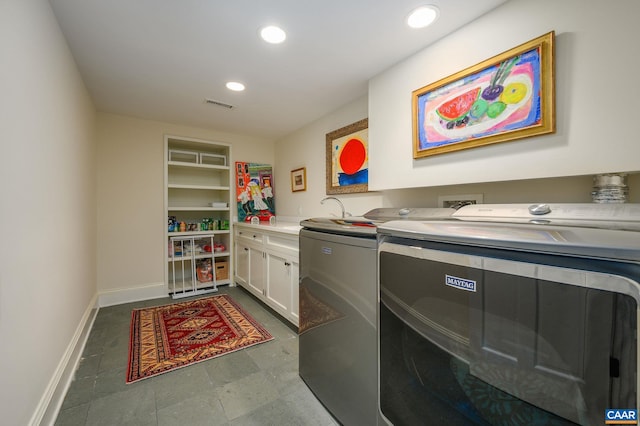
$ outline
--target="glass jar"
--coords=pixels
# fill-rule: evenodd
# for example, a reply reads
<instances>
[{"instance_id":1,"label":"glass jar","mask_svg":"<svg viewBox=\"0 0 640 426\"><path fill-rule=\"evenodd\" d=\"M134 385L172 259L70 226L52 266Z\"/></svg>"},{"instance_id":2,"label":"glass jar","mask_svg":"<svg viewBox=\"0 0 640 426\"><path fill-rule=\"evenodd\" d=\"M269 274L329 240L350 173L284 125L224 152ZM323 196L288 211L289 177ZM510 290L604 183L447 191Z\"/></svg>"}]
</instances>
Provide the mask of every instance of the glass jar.
<instances>
[{"instance_id":1,"label":"glass jar","mask_svg":"<svg viewBox=\"0 0 640 426\"><path fill-rule=\"evenodd\" d=\"M592 200L596 203L625 203L627 200L628 192L628 188L626 184L626 174L602 174L594 176L594 185L592 191Z\"/></svg>"}]
</instances>

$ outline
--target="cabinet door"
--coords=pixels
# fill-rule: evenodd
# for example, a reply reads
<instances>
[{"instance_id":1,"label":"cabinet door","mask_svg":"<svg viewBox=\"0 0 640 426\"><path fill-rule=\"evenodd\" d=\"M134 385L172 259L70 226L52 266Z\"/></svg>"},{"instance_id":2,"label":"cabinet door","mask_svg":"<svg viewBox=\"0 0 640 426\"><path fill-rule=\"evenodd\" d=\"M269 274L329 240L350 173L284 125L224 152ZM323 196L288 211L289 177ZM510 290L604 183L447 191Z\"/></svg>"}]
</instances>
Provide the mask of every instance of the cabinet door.
<instances>
[{"instance_id":1,"label":"cabinet door","mask_svg":"<svg viewBox=\"0 0 640 426\"><path fill-rule=\"evenodd\" d=\"M240 242L237 242L235 247L236 267L235 279L240 285L247 286L250 280L250 251L248 247Z\"/></svg>"},{"instance_id":2,"label":"cabinet door","mask_svg":"<svg viewBox=\"0 0 640 426\"><path fill-rule=\"evenodd\" d=\"M280 310L287 314L289 313L291 304L291 262L287 259L274 253L267 253L267 264L268 272L267 291L266 296L268 300Z\"/></svg>"},{"instance_id":3,"label":"cabinet door","mask_svg":"<svg viewBox=\"0 0 640 426\"><path fill-rule=\"evenodd\" d=\"M291 295L292 299L291 308L291 318L297 326L299 323L299 262L291 262L290 270L291 278Z\"/></svg>"},{"instance_id":4,"label":"cabinet door","mask_svg":"<svg viewBox=\"0 0 640 426\"><path fill-rule=\"evenodd\" d=\"M264 263L264 252L254 248L249 248L249 270L250 268L248 284L249 289L261 295L265 295Z\"/></svg>"}]
</instances>

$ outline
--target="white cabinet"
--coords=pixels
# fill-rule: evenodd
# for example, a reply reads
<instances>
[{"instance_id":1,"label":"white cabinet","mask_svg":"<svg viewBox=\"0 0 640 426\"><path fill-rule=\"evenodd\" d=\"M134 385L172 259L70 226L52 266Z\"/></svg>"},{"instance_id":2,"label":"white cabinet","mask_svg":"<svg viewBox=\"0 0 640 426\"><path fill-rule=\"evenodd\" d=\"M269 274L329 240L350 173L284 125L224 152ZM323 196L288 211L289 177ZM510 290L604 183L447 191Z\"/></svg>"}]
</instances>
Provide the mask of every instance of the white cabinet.
<instances>
[{"instance_id":1,"label":"white cabinet","mask_svg":"<svg viewBox=\"0 0 640 426\"><path fill-rule=\"evenodd\" d=\"M299 325L299 262L297 259L296 262L291 263L290 270L290 276L292 285L291 304L291 317L296 325Z\"/></svg>"},{"instance_id":2,"label":"white cabinet","mask_svg":"<svg viewBox=\"0 0 640 426\"><path fill-rule=\"evenodd\" d=\"M256 294L264 294L264 277L263 264L264 254L262 250L262 234L245 230L240 230L236 228L234 237L236 269L234 273L236 282Z\"/></svg>"},{"instance_id":3,"label":"white cabinet","mask_svg":"<svg viewBox=\"0 0 640 426\"><path fill-rule=\"evenodd\" d=\"M267 280L266 297L269 303L277 306L288 313L288 318L298 326L299 320L298 306L299 268L298 259L288 256L275 253L266 253Z\"/></svg>"},{"instance_id":4,"label":"white cabinet","mask_svg":"<svg viewBox=\"0 0 640 426\"><path fill-rule=\"evenodd\" d=\"M230 276L233 269L232 240L230 231L231 209L233 205L232 188L231 148L229 144L174 136L165 136L165 171L164 175L165 193L165 210L168 221L165 230L165 256L166 261L165 280L169 292L174 298L215 291L218 285L234 283ZM211 269L214 273L212 281L200 280L197 273L207 266L204 262L211 262ZM175 256L176 250L180 250L181 255Z\"/></svg>"},{"instance_id":5,"label":"white cabinet","mask_svg":"<svg viewBox=\"0 0 640 426\"><path fill-rule=\"evenodd\" d=\"M283 310L287 310L291 304L291 291L292 287L291 278L291 262L281 255L272 253L265 253L266 260L265 265L267 269L268 284L266 294L268 300Z\"/></svg>"},{"instance_id":6,"label":"white cabinet","mask_svg":"<svg viewBox=\"0 0 640 426\"><path fill-rule=\"evenodd\" d=\"M250 262L250 249L244 242L240 241L236 238L234 242L235 252L235 281L243 286L247 286L249 282Z\"/></svg>"},{"instance_id":7,"label":"white cabinet","mask_svg":"<svg viewBox=\"0 0 640 426\"><path fill-rule=\"evenodd\" d=\"M250 246L249 251L249 270L250 268L248 285L249 289L256 293L264 295L266 286L265 287L264 260L265 254L259 249Z\"/></svg>"},{"instance_id":8,"label":"white cabinet","mask_svg":"<svg viewBox=\"0 0 640 426\"><path fill-rule=\"evenodd\" d=\"M298 270L298 235L278 231L277 227L259 226L238 223L234 225L235 229L234 233L236 248L235 254L236 260L236 267L234 275L235 281L256 296L267 305L297 326L299 321L298 306Z\"/></svg>"}]
</instances>

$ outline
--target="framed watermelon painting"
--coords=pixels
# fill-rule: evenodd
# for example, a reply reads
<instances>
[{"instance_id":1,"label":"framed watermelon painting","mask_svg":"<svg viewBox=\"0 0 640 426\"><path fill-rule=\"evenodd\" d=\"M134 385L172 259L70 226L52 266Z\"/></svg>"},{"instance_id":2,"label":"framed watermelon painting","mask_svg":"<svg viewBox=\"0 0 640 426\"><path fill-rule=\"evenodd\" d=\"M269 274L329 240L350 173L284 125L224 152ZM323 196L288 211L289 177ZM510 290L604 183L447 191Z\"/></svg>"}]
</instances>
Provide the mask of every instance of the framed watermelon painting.
<instances>
[{"instance_id":1,"label":"framed watermelon painting","mask_svg":"<svg viewBox=\"0 0 640 426\"><path fill-rule=\"evenodd\" d=\"M414 158L418 158L508 141L555 132L554 31L539 37L429 85L412 92L413 134L413 148Z\"/></svg>"}]
</instances>

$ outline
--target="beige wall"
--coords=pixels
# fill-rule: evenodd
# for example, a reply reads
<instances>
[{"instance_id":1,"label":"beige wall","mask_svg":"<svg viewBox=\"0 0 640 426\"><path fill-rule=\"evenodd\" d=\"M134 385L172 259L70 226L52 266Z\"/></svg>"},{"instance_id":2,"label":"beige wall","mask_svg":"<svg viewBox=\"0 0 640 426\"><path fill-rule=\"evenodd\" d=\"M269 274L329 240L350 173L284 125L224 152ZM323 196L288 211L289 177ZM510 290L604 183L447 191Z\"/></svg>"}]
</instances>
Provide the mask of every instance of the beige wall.
<instances>
[{"instance_id":1,"label":"beige wall","mask_svg":"<svg viewBox=\"0 0 640 426\"><path fill-rule=\"evenodd\" d=\"M302 128L277 142L275 148L276 156L277 211L278 215L298 218L340 215L339 205L331 201L323 205L319 203L326 195L326 182L325 153L326 133L366 117L368 101L365 96ZM591 202L591 193L593 182L593 175L513 180L501 182L481 182L483 174L478 173L478 183L429 186L378 191L361 194L342 194L336 196L343 202L346 210L354 215L360 215L374 208L381 207L438 207L439 197L481 194L485 203L572 202ZM290 183L290 171L302 167L307 167L307 191L292 193ZM629 195L629 202L640 202L640 174L628 175ZM406 173L405 169L397 168L397 173Z\"/></svg>"},{"instance_id":2,"label":"beige wall","mask_svg":"<svg viewBox=\"0 0 640 426\"><path fill-rule=\"evenodd\" d=\"M387 189L584 175L611 172L640 171L640 149L634 125L637 120L636 92L636 71L640 66L640 57L630 54L624 40L639 39L637 17L640 13L640 1L622 0L612 3L592 2L586 9L582 0L512 0L439 41L433 45L372 79L369 86L370 150L370 187L379 190ZM412 147L411 92L552 30L556 31L555 71L556 85L557 133L413 160Z\"/></svg>"},{"instance_id":3,"label":"beige wall","mask_svg":"<svg viewBox=\"0 0 640 426\"><path fill-rule=\"evenodd\" d=\"M94 135L95 112L48 2L43 0L7 0L0 7L0 49L2 53L0 71L0 127L2 134L0 161L0 219L3 242L0 246L0 410L3 425L25 425L51 422L45 411L54 394L65 365L83 324L95 302L96 288L95 150ZM54 400L51 405L56 406L61 400Z\"/></svg>"},{"instance_id":4,"label":"beige wall","mask_svg":"<svg viewBox=\"0 0 640 426\"><path fill-rule=\"evenodd\" d=\"M630 57L618 41L638 38L637 26L633 21L640 10L640 3L630 0L617 1L615 9L603 4L590 6L588 13L575 14L571 11L582 7L582 2L574 0L536 2L513 0L372 79L367 95L276 142L276 160L279 215L309 217L340 213L336 203L319 204L325 195L325 133L369 116L369 166L370 188L379 190L365 194L346 194L338 196L352 214L360 214L379 206L437 207L439 196L482 194L484 203L535 202L591 202L592 175L596 173L640 170L640 144L636 143L633 128L635 109L634 98L622 96L620 92L606 89L611 69L609 64L616 63L616 81L634 81L633 71L640 65L637 57ZM556 33L557 134L415 160L412 157L411 91L416 89L554 29ZM307 192L292 193L288 182L290 169L307 167ZM640 174L629 175L630 201L640 202ZM621 116L614 118L601 113L608 105L622 106ZM603 15L611 16L611 20L601 21Z\"/></svg>"},{"instance_id":5,"label":"beige wall","mask_svg":"<svg viewBox=\"0 0 640 426\"><path fill-rule=\"evenodd\" d=\"M326 133L366 117L367 98L363 97L299 130L276 143L276 183L278 187L277 208L278 215L300 218L319 216L339 215L340 211L339 206L331 201L321 206L320 202L326 195L325 140ZM481 172L478 176L478 183L430 186L369 192L364 194L342 194L337 196L343 203L347 211L355 215L360 215L374 208L381 207L438 207L439 197L481 194L484 203L570 202L591 202L591 193L593 182L593 175L513 180L501 182L482 182ZM301 167L307 167L307 191L292 193L290 185L290 171ZM629 202L640 202L640 174L628 175L629 195ZM396 173L403 173L407 170L398 168Z\"/></svg>"},{"instance_id":6,"label":"beige wall","mask_svg":"<svg viewBox=\"0 0 640 426\"><path fill-rule=\"evenodd\" d=\"M233 160L260 162L274 164L274 143L263 140L173 124L139 119L99 112L97 128L97 222L97 280L101 306L139 299L166 296L167 290L164 284L164 234L167 218L164 210L164 134L231 143Z\"/></svg>"},{"instance_id":7,"label":"beige wall","mask_svg":"<svg viewBox=\"0 0 640 426\"><path fill-rule=\"evenodd\" d=\"M276 212L277 216L303 217L340 215L340 209L337 203L330 201L323 205L319 203L326 195L326 171L325 164L326 142L326 134L340 128L367 117L367 97L365 96L310 124L277 142L275 149L276 164L274 169L277 192L276 201ZM345 209L355 215L363 213L372 208L381 206L381 194L374 193L344 196L338 196L344 203ZM292 193L291 189L290 176L290 171L302 167L306 167L307 181L307 187L306 191Z\"/></svg>"},{"instance_id":8,"label":"beige wall","mask_svg":"<svg viewBox=\"0 0 640 426\"><path fill-rule=\"evenodd\" d=\"M539 202L560 203L588 203L592 201L591 194L593 182L593 175L555 178L529 179L501 182L471 184L383 191L385 206L438 207L438 197L443 196L471 195L478 194L482 195L484 204L499 203L535 203ZM629 202L640 203L640 174L628 175L628 184L630 188Z\"/></svg>"}]
</instances>

